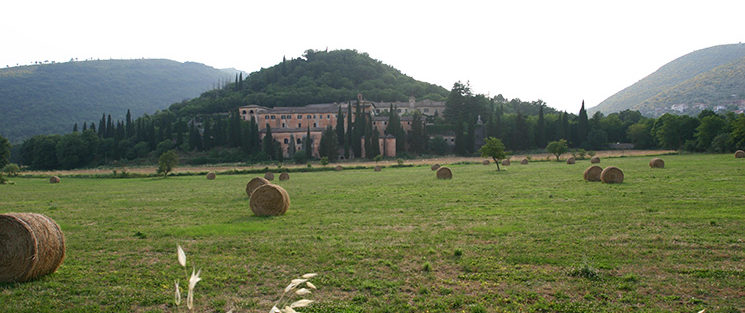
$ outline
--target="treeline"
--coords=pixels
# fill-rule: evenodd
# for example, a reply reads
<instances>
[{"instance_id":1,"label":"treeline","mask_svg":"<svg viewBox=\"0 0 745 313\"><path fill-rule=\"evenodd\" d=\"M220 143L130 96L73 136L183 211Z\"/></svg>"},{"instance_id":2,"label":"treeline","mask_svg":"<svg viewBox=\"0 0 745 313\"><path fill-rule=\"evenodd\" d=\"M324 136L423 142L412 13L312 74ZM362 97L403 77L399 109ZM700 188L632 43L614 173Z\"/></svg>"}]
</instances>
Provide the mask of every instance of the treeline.
<instances>
[{"instance_id":1,"label":"treeline","mask_svg":"<svg viewBox=\"0 0 745 313\"><path fill-rule=\"evenodd\" d=\"M643 117L638 111L624 111L607 115L597 112L589 119L583 103L577 115L564 112L549 111L541 102L536 115L526 114L525 105L516 100L508 101L500 97L489 99L482 95L472 94L468 85L456 82L448 98L443 119L439 128L450 129L456 134L454 152L461 155L474 154L478 148L471 144L475 140L476 124L479 114L484 122L486 136L500 138L508 150L519 151L544 149L548 142L563 139L567 140L570 147L597 150L608 149L612 143L632 143L636 149L662 148L701 152L729 152L739 149L745 148L745 115L730 112L723 115L707 110L695 117L666 114L656 119ZM506 113L511 109L513 113Z\"/></svg>"}]
</instances>

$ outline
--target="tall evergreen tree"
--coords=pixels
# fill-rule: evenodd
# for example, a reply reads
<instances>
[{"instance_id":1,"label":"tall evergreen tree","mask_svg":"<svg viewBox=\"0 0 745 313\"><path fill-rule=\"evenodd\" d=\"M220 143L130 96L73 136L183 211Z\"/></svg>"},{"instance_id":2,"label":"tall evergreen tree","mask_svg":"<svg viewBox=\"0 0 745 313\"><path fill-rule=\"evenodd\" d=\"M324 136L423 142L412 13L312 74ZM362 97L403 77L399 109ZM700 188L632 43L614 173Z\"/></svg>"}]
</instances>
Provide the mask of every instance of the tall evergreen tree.
<instances>
[{"instance_id":1,"label":"tall evergreen tree","mask_svg":"<svg viewBox=\"0 0 745 313\"><path fill-rule=\"evenodd\" d=\"M535 143L538 148L545 147L547 143L546 138L546 133L543 104L541 104L539 108L539 112L536 126Z\"/></svg>"},{"instance_id":2,"label":"tall evergreen tree","mask_svg":"<svg viewBox=\"0 0 745 313\"><path fill-rule=\"evenodd\" d=\"M364 135L366 122L361 110L360 103L358 99L355 110L355 117L354 126L352 130L352 134L351 143L352 149L355 156L359 157L361 156L362 144L361 140Z\"/></svg>"},{"instance_id":3,"label":"tall evergreen tree","mask_svg":"<svg viewBox=\"0 0 745 313\"><path fill-rule=\"evenodd\" d=\"M352 121L352 115L351 102L348 102L347 109L347 121L346 126L347 124L345 145L344 147L345 149L345 157L350 159L353 158L352 151L352 140L353 134L352 130L353 126Z\"/></svg>"},{"instance_id":4,"label":"tall evergreen tree","mask_svg":"<svg viewBox=\"0 0 745 313\"><path fill-rule=\"evenodd\" d=\"M290 139L290 141L288 147L288 153L290 158L291 158L295 155L296 151L296 145L294 135L291 134Z\"/></svg>"},{"instance_id":5,"label":"tall evergreen tree","mask_svg":"<svg viewBox=\"0 0 745 313\"><path fill-rule=\"evenodd\" d=\"M95 133L97 131L96 126L97 125L93 122L92 122L89 128L91 130Z\"/></svg>"},{"instance_id":6,"label":"tall evergreen tree","mask_svg":"<svg viewBox=\"0 0 745 313\"><path fill-rule=\"evenodd\" d=\"M99 125L98 132L98 136L102 138L106 138L106 114L104 113L103 112L101 120L99 122L98 127Z\"/></svg>"},{"instance_id":7,"label":"tall evergreen tree","mask_svg":"<svg viewBox=\"0 0 745 313\"><path fill-rule=\"evenodd\" d=\"M589 132L588 125L588 118L587 113L585 109L584 101L583 99L580 111L579 110L577 129L577 136L575 144L577 146L583 146L586 141Z\"/></svg>"},{"instance_id":8,"label":"tall evergreen tree","mask_svg":"<svg viewBox=\"0 0 745 313\"><path fill-rule=\"evenodd\" d=\"M411 151L415 153L423 153L426 147L427 138L426 133L425 124L421 113L415 112L413 116L412 122L412 126L408 136L408 140Z\"/></svg>"},{"instance_id":9,"label":"tall evergreen tree","mask_svg":"<svg viewBox=\"0 0 745 313\"><path fill-rule=\"evenodd\" d=\"M128 109L126 114L126 118L125 125L126 126L125 131L125 136L128 138L133 136L133 129L131 113L129 109Z\"/></svg>"},{"instance_id":10,"label":"tall evergreen tree","mask_svg":"<svg viewBox=\"0 0 745 313\"><path fill-rule=\"evenodd\" d=\"M87 122L85 122L83 123L82 132L85 132L87 129Z\"/></svg>"},{"instance_id":11,"label":"tall evergreen tree","mask_svg":"<svg viewBox=\"0 0 745 313\"><path fill-rule=\"evenodd\" d=\"M266 131L264 136L262 140L262 148L264 152L269 158L273 160L276 159L276 153L275 142L271 132L271 128L268 123L267 125L266 123Z\"/></svg>"},{"instance_id":12,"label":"tall evergreen tree","mask_svg":"<svg viewBox=\"0 0 745 313\"><path fill-rule=\"evenodd\" d=\"M76 123L74 123L73 130L74 133L78 132L78 124Z\"/></svg>"},{"instance_id":13,"label":"tall evergreen tree","mask_svg":"<svg viewBox=\"0 0 745 313\"><path fill-rule=\"evenodd\" d=\"M111 116L110 113L107 117L106 124L105 136L106 138L110 138L114 136L114 125L113 125Z\"/></svg>"},{"instance_id":14,"label":"tall evergreen tree","mask_svg":"<svg viewBox=\"0 0 745 313\"><path fill-rule=\"evenodd\" d=\"M331 161L335 160L337 156L338 142L336 131L329 125L323 132L319 144L319 155L322 157L327 157Z\"/></svg>"},{"instance_id":15,"label":"tall evergreen tree","mask_svg":"<svg viewBox=\"0 0 745 313\"><path fill-rule=\"evenodd\" d=\"M344 121L344 117L342 113L341 104L338 109L336 124L336 132L337 142L338 146L343 146L345 141Z\"/></svg>"},{"instance_id":16,"label":"tall evergreen tree","mask_svg":"<svg viewBox=\"0 0 745 313\"><path fill-rule=\"evenodd\" d=\"M312 159L313 157L312 139L310 131L310 127L308 126L307 128L307 132L303 143L305 152L308 160Z\"/></svg>"}]
</instances>

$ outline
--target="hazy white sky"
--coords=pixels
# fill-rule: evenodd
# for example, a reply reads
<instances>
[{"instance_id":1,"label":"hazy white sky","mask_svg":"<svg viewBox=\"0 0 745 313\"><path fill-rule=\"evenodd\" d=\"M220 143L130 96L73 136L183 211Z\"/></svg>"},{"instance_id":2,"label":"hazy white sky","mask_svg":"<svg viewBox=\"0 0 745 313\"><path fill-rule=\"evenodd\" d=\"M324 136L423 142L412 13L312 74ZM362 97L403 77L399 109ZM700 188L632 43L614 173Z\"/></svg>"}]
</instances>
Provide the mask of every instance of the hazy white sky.
<instances>
[{"instance_id":1,"label":"hazy white sky","mask_svg":"<svg viewBox=\"0 0 745 313\"><path fill-rule=\"evenodd\" d=\"M528 100L542 99L553 107L577 113L582 99L589 108L654 71L666 63L689 52L715 45L745 41L745 1L463 1L250 1L56 1L10 0L0 3L0 66L31 63L45 60L66 61L72 58L165 58L181 61L194 61L220 68L231 67L250 72L279 63L283 55L289 58L299 57L306 49L356 49L397 68L416 79L437 84L449 89L455 81L469 81L476 92Z\"/></svg>"}]
</instances>

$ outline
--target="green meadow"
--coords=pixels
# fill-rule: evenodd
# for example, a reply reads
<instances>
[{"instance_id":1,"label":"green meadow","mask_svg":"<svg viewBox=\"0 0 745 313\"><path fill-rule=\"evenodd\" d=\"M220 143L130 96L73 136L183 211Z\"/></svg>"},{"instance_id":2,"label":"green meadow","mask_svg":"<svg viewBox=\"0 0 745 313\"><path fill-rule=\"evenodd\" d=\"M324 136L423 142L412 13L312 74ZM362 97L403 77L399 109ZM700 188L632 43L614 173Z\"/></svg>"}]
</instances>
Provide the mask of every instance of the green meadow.
<instances>
[{"instance_id":1,"label":"green meadow","mask_svg":"<svg viewBox=\"0 0 745 313\"><path fill-rule=\"evenodd\" d=\"M617 166L625 172L623 184L586 183L581 176L590 160L581 160L573 165L556 162L513 163L497 173L495 165L452 164L453 180L438 180L428 166L356 170L292 173L290 181L275 182L287 189L292 206L284 216L265 218L253 217L244 188L253 175L220 175L212 182L199 175L162 178L103 179L62 177L61 184L50 184L44 178L11 178L15 185L0 185L0 212L32 212L45 214L58 222L66 235L67 257L57 272L32 282L0 285L0 312L135 312L188 311L184 305L174 306L174 280L187 285L187 274L177 263L176 244L186 250L188 268L202 269L202 281L196 285L195 312L268 312L290 280L305 273L316 272L314 304L298 312L617 312L638 311L661 312L741 312L745 305L745 160L726 155L664 155L665 169L649 169L649 157L604 158L599 166Z\"/></svg>"}]
</instances>

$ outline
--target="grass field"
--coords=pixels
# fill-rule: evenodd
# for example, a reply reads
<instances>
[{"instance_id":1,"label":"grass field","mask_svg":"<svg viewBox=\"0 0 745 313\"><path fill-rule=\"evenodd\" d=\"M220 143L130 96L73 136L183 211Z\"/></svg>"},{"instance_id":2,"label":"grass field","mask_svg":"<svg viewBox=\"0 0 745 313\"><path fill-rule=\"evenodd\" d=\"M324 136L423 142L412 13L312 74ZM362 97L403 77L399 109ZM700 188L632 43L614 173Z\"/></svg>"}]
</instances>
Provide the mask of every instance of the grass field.
<instances>
[{"instance_id":1,"label":"grass field","mask_svg":"<svg viewBox=\"0 0 745 313\"><path fill-rule=\"evenodd\" d=\"M268 312L289 280L310 271L319 273L313 298L319 301L304 312L468 312L519 311L552 312L610 311L742 312L745 302L745 161L726 155L693 155L664 155L666 169L649 169L649 157L604 158L599 165L623 168L626 180L620 186L583 182L582 173L589 163L586 159L574 165L554 162L515 163L499 173L494 165L453 165L453 180L437 180L428 166L335 172L293 173L289 181L279 182L289 193L293 203L285 216L269 218L253 217L243 188L252 175L222 175L212 182L201 176L125 179L65 178L55 186L40 178L14 178L15 185L0 185L0 212L33 212L47 214L60 224L67 238L67 258L56 273L28 283L0 285L0 312L89 312L174 311L173 284L178 277L185 286L185 272L176 262L176 244L184 246L189 264L202 269L202 281L196 286L196 311Z\"/></svg>"}]
</instances>

